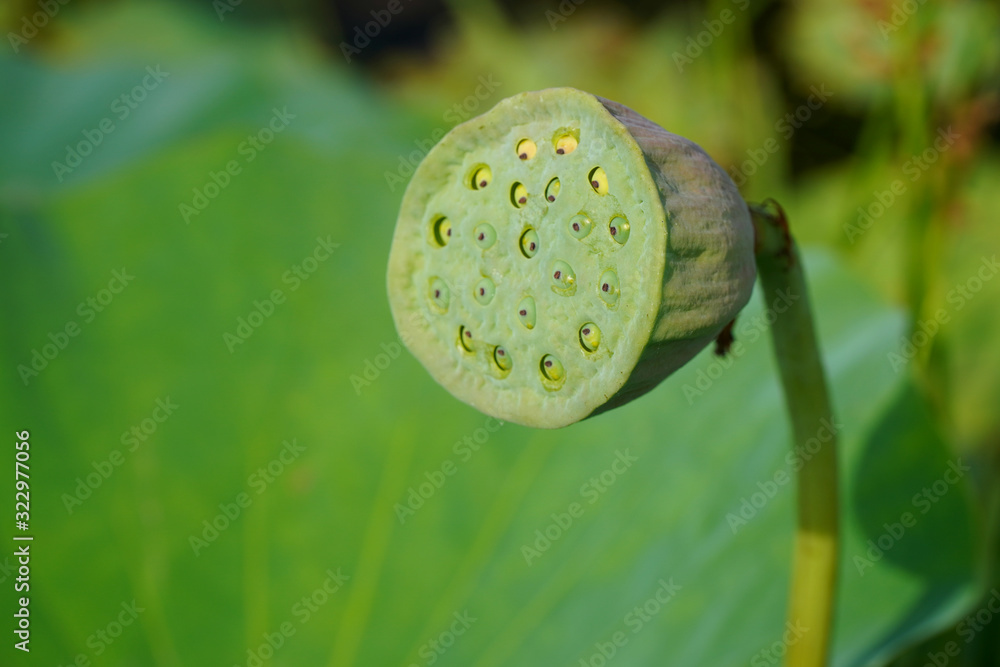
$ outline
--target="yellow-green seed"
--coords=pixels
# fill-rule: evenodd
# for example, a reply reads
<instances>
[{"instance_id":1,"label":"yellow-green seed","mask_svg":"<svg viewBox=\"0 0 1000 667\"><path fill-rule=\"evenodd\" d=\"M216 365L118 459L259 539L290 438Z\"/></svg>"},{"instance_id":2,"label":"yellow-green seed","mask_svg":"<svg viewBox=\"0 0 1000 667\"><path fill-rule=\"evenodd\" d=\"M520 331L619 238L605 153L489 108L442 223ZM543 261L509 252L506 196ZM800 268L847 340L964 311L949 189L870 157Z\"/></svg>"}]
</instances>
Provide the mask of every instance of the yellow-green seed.
<instances>
[{"instance_id":1,"label":"yellow-green seed","mask_svg":"<svg viewBox=\"0 0 1000 667\"><path fill-rule=\"evenodd\" d=\"M566 155L573 152L577 148L578 144L577 138L570 134L565 134L558 137L555 142L555 150L558 155Z\"/></svg>"},{"instance_id":2,"label":"yellow-green seed","mask_svg":"<svg viewBox=\"0 0 1000 667\"><path fill-rule=\"evenodd\" d=\"M569 231L571 235L578 239L582 239L590 233L592 228L592 222L588 216L582 213L573 217L569 222Z\"/></svg>"},{"instance_id":3,"label":"yellow-green seed","mask_svg":"<svg viewBox=\"0 0 1000 667\"><path fill-rule=\"evenodd\" d=\"M608 269L601 276L598 282L598 294L608 307L616 307L620 294L619 278L614 270Z\"/></svg>"},{"instance_id":4,"label":"yellow-green seed","mask_svg":"<svg viewBox=\"0 0 1000 667\"><path fill-rule=\"evenodd\" d=\"M539 249L540 240L536 231L531 228L527 228L522 234L520 238L520 248L522 253L525 257L530 259L536 255Z\"/></svg>"},{"instance_id":5,"label":"yellow-green seed","mask_svg":"<svg viewBox=\"0 0 1000 667\"><path fill-rule=\"evenodd\" d=\"M484 277L474 286L473 295L474 299L481 305L487 305L495 298L496 289L495 285L491 279Z\"/></svg>"},{"instance_id":6,"label":"yellow-green seed","mask_svg":"<svg viewBox=\"0 0 1000 667\"><path fill-rule=\"evenodd\" d=\"M529 330L534 328L536 320L536 307L534 298L526 295L517 306L517 313L519 320L524 327Z\"/></svg>"},{"instance_id":7,"label":"yellow-green seed","mask_svg":"<svg viewBox=\"0 0 1000 667\"><path fill-rule=\"evenodd\" d=\"M588 322L580 327L579 334L579 339L582 347L588 352L592 352L597 350L601 341L601 333L597 325L592 322Z\"/></svg>"},{"instance_id":8,"label":"yellow-green seed","mask_svg":"<svg viewBox=\"0 0 1000 667\"><path fill-rule=\"evenodd\" d=\"M497 346L494 350L493 359L498 368L503 371L509 371L512 367L512 360L509 354L503 346Z\"/></svg>"},{"instance_id":9,"label":"yellow-green seed","mask_svg":"<svg viewBox=\"0 0 1000 667\"><path fill-rule=\"evenodd\" d=\"M577 288L575 273L570 265L566 262L561 260L556 260L552 265L550 276L552 281L552 289L558 294L565 296L571 296L575 293Z\"/></svg>"},{"instance_id":10,"label":"yellow-green seed","mask_svg":"<svg viewBox=\"0 0 1000 667\"><path fill-rule=\"evenodd\" d=\"M527 201L528 193L524 185L516 181L511 188L511 201L514 206L520 208L526 205Z\"/></svg>"},{"instance_id":11,"label":"yellow-green seed","mask_svg":"<svg viewBox=\"0 0 1000 667\"><path fill-rule=\"evenodd\" d=\"M530 139L523 139L516 145L516 152L520 160L530 160L535 156L537 149L535 142Z\"/></svg>"},{"instance_id":12,"label":"yellow-green seed","mask_svg":"<svg viewBox=\"0 0 1000 667\"><path fill-rule=\"evenodd\" d=\"M473 230L473 236L475 244L481 249L485 250L493 246L497 239L497 235L494 227L488 223L482 223Z\"/></svg>"},{"instance_id":13,"label":"yellow-green seed","mask_svg":"<svg viewBox=\"0 0 1000 667\"><path fill-rule=\"evenodd\" d=\"M476 169L473 174L471 181L471 185L473 189L478 190L487 187L492 181L492 173L490 167L484 165Z\"/></svg>"},{"instance_id":14,"label":"yellow-green seed","mask_svg":"<svg viewBox=\"0 0 1000 667\"><path fill-rule=\"evenodd\" d=\"M601 167L597 167L590 171L588 178L591 186L599 195L606 195L609 189L608 180L606 173Z\"/></svg>"},{"instance_id":15,"label":"yellow-green seed","mask_svg":"<svg viewBox=\"0 0 1000 667\"><path fill-rule=\"evenodd\" d=\"M560 189L560 182L558 178L553 178L546 188L545 195L547 202L554 202L558 196Z\"/></svg>"},{"instance_id":16,"label":"yellow-green seed","mask_svg":"<svg viewBox=\"0 0 1000 667\"><path fill-rule=\"evenodd\" d=\"M439 217L434 221L432 230L434 240L437 246L442 247L448 244L452 234L452 226L447 217Z\"/></svg>"},{"instance_id":17,"label":"yellow-green seed","mask_svg":"<svg viewBox=\"0 0 1000 667\"><path fill-rule=\"evenodd\" d=\"M469 352L473 351L473 344L472 333L464 326L460 326L458 338L459 346L466 351Z\"/></svg>"},{"instance_id":18,"label":"yellow-green seed","mask_svg":"<svg viewBox=\"0 0 1000 667\"><path fill-rule=\"evenodd\" d=\"M609 223L609 232L612 237L618 244L623 245L626 243L629 237L630 229L630 225L626 218L619 216L614 216Z\"/></svg>"},{"instance_id":19,"label":"yellow-green seed","mask_svg":"<svg viewBox=\"0 0 1000 667\"><path fill-rule=\"evenodd\" d=\"M440 277L434 277L430 279L428 289L428 296L429 300L434 307L441 312L447 312L450 301L450 291L446 283Z\"/></svg>"},{"instance_id":20,"label":"yellow-green seed","mask_svg":"<svg viewBox=\"0 0 1000 667\"><path fill-rule=\"evenodd\" d=\"M540 361L540 369L544 377L551 382L561 382L565 377L565 371L563 365L557 358L550 354L545 354Z\"/></svg>"}]
</instances>

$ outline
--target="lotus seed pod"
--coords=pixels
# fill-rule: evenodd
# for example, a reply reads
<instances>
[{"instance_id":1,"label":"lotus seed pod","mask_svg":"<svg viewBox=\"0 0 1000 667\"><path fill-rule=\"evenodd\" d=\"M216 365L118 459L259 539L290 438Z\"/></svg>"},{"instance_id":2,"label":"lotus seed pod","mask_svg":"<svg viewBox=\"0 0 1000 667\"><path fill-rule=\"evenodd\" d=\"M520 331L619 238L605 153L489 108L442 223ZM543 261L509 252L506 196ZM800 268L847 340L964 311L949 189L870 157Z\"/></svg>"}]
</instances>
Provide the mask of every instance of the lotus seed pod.
<instances>
[{"instance_id":1,"label":"lotus seed pod","mask_svg":"<svg viewBox=\"0 0 1000 667\"><path fill-rule=\"evenodd\" d=\"M516 95L452 130L423 158L404 194L389 257L388 290L393 317L403 341L436 380L458 398L500 419L535 427L559 428L625 403L651 390L710 343L749 301L755 277L754 238L748 208L728 175L697 144L668 132L624 106L575 89L561 88Z\"/></svg>"}]
</instances>

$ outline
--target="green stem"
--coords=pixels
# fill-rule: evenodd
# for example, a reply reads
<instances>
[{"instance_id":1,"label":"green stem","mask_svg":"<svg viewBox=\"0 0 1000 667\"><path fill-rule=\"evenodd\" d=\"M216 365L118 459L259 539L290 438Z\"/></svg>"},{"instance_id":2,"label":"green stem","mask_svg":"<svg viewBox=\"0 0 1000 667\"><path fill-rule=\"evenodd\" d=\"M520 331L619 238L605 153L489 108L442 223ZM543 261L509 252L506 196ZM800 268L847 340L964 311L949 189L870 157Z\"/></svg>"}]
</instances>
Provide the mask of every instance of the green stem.
<instances>
[{"instance_id":1,"label":"green stem","mask_svg":"<svg viewBox=\"0 0 1000 667\"><path fill-rule=\"evenodd\" d=\"M796 446L812 452L820 442L818 452L796 458L804 464L798 472L797 495L798 515L788 617L789 622L806 629L800 640L788 647L787 667L822 667L828 664L838 566L838 501L837 428L832 416L826 381L815 334L803 268L782 209L772 201L751 208L756 234L756 254L758 270L766 304L791 302L786 311L778 316L771 330Z\"/></svg>"}]
</instances>

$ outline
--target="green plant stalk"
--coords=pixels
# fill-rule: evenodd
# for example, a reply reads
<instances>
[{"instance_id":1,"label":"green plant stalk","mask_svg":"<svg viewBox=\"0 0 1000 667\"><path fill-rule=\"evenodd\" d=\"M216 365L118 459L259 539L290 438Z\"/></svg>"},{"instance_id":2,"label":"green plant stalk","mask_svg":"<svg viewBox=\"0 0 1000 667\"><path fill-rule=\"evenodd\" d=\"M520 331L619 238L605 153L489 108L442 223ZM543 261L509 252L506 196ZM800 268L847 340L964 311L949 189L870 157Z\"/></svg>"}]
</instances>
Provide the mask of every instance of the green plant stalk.
<instances>
[{"instance_id":1,"label":"green plant stalk","mask_svg":"<svg viewBox=\"0 0 1000 667\"><path fill-rule=\"evenodd\" d=\"M834 429L827 386L814 329L803 268L783 212L777 203L750 207L756 234L756 257L765 303L774 303L783 291L799 297L776 320L771 329L775 355L778 363L796 447L815 437L822 442L820 449L798 470L797 493L798 513L788 617L789 621L807 629L799 641L789 646L786 659L788 667L822 667L828 664L833 622L838 561L838 491L837 436ZM825 423L831 436L824 443L819 435Z\"/></svg>"}]
</instances>

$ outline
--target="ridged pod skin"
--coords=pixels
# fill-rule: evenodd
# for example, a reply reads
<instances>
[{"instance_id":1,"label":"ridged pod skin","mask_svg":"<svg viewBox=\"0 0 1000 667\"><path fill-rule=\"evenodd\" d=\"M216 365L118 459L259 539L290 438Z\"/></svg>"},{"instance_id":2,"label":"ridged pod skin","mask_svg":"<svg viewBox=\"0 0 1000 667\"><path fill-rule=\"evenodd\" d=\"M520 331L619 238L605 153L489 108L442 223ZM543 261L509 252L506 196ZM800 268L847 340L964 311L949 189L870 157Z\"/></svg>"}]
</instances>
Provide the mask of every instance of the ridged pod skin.
<instances>
[{"instance_id":1,"label":"ridged pod skin","mask_svg":"<svg viewBox=\"0 0 1000 667\"><path fill-rule=\"evenodd\" d=\"M753 231L747 207L728 175L696 144L670 133L622 105L569 87L518 94L452 130L424 157L405 192L393 240L388 269L388 292L394 320L404 343L438 382L460 399L497 418L534 427L558 428L623 404L649 391L711 342L748 302L755 277Z\"/></svg>"}]
</instances>

